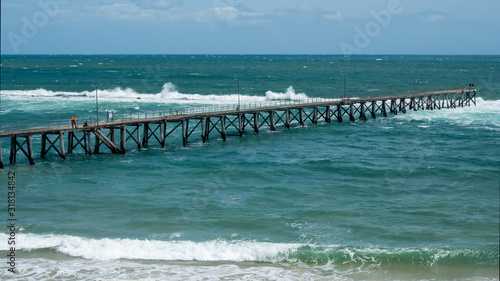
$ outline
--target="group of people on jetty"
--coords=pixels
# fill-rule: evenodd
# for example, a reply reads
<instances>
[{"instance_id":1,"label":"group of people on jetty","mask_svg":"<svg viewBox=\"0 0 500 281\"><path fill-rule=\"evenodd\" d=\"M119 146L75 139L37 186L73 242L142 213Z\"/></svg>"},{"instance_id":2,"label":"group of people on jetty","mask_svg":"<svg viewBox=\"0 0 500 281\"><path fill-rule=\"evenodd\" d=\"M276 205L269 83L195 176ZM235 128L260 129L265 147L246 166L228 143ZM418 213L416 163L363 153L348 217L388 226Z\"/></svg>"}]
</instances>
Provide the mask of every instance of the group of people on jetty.
<instances>
[{"instance_id":1,"label":"group of people on jetty","mask_svg":"<svg viewBox=\"0 0 500 281\"><path fill-rule=\"evenodd\" d=\"M106 120L106 122L109 122L114 120L113 113L113 111L107 111ZM77 119L75 115L73 115L72 119L71 117L71 122L72 128L77 128ZM84 127L89 127L88 123L86 120L83 126Z\"/></svg>"}]
</instances>

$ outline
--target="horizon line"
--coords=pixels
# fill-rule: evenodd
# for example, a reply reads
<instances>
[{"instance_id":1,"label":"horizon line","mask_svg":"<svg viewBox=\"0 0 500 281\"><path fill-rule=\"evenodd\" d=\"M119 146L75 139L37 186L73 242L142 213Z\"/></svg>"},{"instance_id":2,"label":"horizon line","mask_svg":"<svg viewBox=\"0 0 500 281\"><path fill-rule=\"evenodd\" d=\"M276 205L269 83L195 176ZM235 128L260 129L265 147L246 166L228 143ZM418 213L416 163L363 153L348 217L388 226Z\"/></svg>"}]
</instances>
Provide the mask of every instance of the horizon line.
<instances>
[{"instance_id":1,"label":"horizon line","mask_svg":"<svg viewBox=\"0 0 500 281\"><path fill-rule=\"evenodd\" d=\"M143 56L152 55L150 56L159 55L182 56L252 56L341 56L345 57L368 56L500 56L500 52L499 54L392 54L388 53L384 54L383 53L365 54L353 54L349 55L341 54L331 54L309 53L285 53L281 54L277 53L87 53L89 54L81 53L57 53L53 54L47 53L21 53L23 54L7 53L9 54L0 53L0 56L14 56L18 55L35 56L48 56L71 55L85 56L98 55L145 55Z\"/></svg>"}]
</instances>

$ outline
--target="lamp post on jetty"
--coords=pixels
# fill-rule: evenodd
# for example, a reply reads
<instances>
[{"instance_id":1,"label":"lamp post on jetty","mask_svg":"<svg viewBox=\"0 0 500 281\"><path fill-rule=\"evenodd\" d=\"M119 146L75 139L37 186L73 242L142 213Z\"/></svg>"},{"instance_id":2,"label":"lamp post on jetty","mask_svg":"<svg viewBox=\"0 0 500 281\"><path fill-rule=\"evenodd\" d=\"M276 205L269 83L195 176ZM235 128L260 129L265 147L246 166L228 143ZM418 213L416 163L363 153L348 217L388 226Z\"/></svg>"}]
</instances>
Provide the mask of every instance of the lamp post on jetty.
<instances>
[{"instance_id":1,"label":"lamp post on jetty","mask_svg":"<svg viewBox=\"0 0 500 281\"><path fill-rule=\"evenodd\" d=\"M346 99L346 75L345 74L341 74L343 75L344 85L344 95L343 99Z\"/></svg>"},{"instance_id":2,"label":"lamp post on jetty","mask_svg":"<svg viewBox=\"0 0 500 281\"><path fill-rule=\"evenodd\" d=\"M414 84L413 90L413 94L415 94L416 90L416 75L415 71L412 71L414 80L413 83L414 81L413 85Z\"/></svg>"},{"instance_id":3,"label":"lamp post on jetty","mask_svg":"<svg viewBox=\"0 0 500 281\"><path fill-rule=\"evenodd\" d=\"M99 121L98 106L98 87L102 85L101 84L97 85L92 84L92 86L95 86L96 88L96 123L97 127L99 127L99 123L98 119Z\"/></svg>"},{"instance_id":4,"label":"lamp post on jetty","mask_svg":"<svg viewBox=\"0 0 500 281\"><path fill-rule=\"evenodd\" d=\"M462 90L464 90L464 72L467 70L463 69L460 69L460 70L462 73Z\"/></svg>"},{"instance_id":5,"label":"lamp post on jetty","mask_svg":"<svg viewBox=\"0 0 500 281\"><path fill-rule=\"evenodd\" d=\"M238 86L238 105L237 109L239 112L240 108L240 94L239 79L237 78L234 79L237 80Z\"/></svg>"}]
</instances>

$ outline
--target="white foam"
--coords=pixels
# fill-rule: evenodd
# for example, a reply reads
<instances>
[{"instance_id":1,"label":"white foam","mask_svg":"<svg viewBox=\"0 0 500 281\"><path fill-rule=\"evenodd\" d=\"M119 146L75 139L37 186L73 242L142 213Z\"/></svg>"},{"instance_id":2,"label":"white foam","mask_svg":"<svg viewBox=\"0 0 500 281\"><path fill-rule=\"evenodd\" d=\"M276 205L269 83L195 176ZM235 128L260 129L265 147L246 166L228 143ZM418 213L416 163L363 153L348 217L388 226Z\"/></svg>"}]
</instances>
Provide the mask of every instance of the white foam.
<instances>
[{"instance_id":1,"label":"white foam","mask_svg":"<svg viewBox=\"0 0 500 281\"><path fill-rule=\"evenodd\" d=\"M306 94L305 93L301 93L297 94L294 89L293 86L289 86L286 91L285 93L279 93L271 91L268 91L265 93L267 102L268 101L277 100L303 100L308 98Z\"/></svg>"},{"instance_id":2,"label":"white foam","mask_svg":"<svg viewBox=\"0 0 500 281\"><path fill-rule=\"evenodd\" d=\"M485 125L500 129L500 100L491 100L487 101L479 97L478 96L475 107L474 105L449 109L419 110L415 112L410 110L407 111L407 114L399 114L394 118L431 122L446 122L451 124L470 125Z\"/></svg>"},{"instance_id":3,"label":"white foam","mask_svg":"<svg viewBox=\"0 0 500 281\"><path fill-rule=\"evenodd\" d=\"M181 241L142 240L134 239L92 239L66 235L52 235L18 234L16 244L18 250L54 249L59 252L75 257L96 260L113 260L124 259L182 261L226 261L241 262L245 261L276 262L287 258L296 251L302 245L296 244L271 243L248 241L233 241L215 240L203 242ZM0 245L0 250L7 250L7 243ZM0 239L7 240L6 234L1 234Z\"/></svg>"},{"instance_id":4,"label":"white foam","mask_svg":"<svg viewBox=\"0 0 500 281\"><path fill-rule=\"evenodd\" d=\"M238 93L214 95L216 94L188 94L179 92L174 84L167 82L159 93L139 93L130 88L98 89L98 96L99 100L113 102L137 102L171 104L171 103L180 104L238 104ZM44 89L38 89L34 90L1 90L2 98L13 100L32 100L34 99L41 100L45 99L64 100L90 101L95 100L96 92L94 91L73 92L61 91L52 91ZM273 100L300 100L309 98L303 93L296 94L292 86L290 86L285 93L266 91L265 96L253 95L247 95L241 94L239 97L241 103L258 103Z\"/></svg>"},{"instance_id":5,"label":"white foam","mask_svg":"<svg viewBox=\"0 0 500 281\"><path fill-rule=\"evenodd\" d=\"M248 266L241 266L229 263L209 265L197 264L166 264L162 262L114 261L95 261L75 259L65 260L54 260L43 258L25 259L19 262L16 278L28 280L159 280L182 281L217 280L241 280L245 281L262 280L293 281L312 280L353 280L330 268L326 272L327 278L325 279L325 273L314 269L296 267L269 265L265 264ZM3 269L0 273L0 279L5 280L11 279L13 274Z\"/></svg>"}]
</instances>

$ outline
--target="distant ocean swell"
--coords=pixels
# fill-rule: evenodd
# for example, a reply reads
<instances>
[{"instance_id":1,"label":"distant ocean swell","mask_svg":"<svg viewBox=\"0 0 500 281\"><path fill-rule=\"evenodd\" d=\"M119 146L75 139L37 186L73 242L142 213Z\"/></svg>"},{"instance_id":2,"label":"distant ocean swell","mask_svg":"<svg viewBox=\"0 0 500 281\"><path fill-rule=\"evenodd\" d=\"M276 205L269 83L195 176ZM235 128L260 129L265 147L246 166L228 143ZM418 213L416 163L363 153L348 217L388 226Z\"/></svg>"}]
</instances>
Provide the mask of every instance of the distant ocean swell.
<instances>
[{"instance_id":1,"label":"distant ocean swell","mask_svg":"<svg viewBox=\"0 0 500 281\"><path fill-rule=\"evenodd\" d=\"M95 239L66 235L19 234L19 251L36 252L53 251L75 257L93 260L154 260L177 261L216 261L249 262L293 263L299 262L310 265L325 265L329 264L338 265L346 264L363 265L392 265L396 264L415 265L426 267L437 265L453 265L497 267L499 263L498 247L489 249L435 248L374 248L331 245L312 245L262 242L250 241L233 241L215 240L202 242L184 241L169 241L126 239ZM2 255L7 250L5 245L1 246ZM0 238L5 240L7 235L1 234Z\"/></svg>"}]
</instances>

